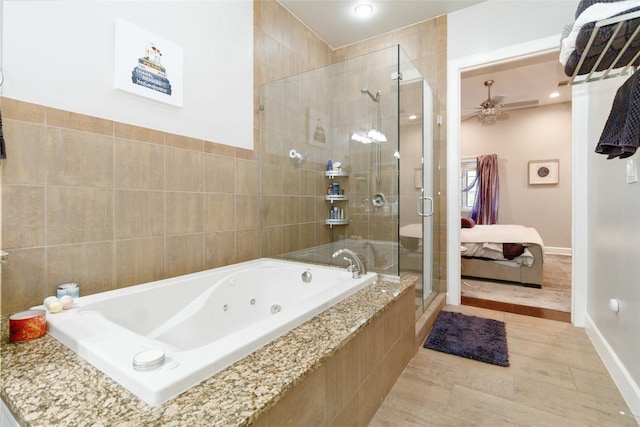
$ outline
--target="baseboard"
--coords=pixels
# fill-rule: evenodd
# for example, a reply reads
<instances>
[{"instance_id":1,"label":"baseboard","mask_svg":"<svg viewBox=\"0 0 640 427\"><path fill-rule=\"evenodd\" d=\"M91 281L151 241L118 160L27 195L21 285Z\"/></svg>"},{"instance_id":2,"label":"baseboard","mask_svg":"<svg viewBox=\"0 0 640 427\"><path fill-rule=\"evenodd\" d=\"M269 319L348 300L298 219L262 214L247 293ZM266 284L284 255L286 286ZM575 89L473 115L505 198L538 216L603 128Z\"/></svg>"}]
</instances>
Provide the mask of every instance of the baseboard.
<instances>
[{"instance_id":1,"label":"baseboard","mask_svg":"<svg viewBox=\"0 0 640 427\"><path fill-rule=\"evenodd\" d=\"M636 416L636 420L640 426L640 389L618 357L603 336L589 315L585 314L585 330L599 355L621 393L630 410Z\"/></svg>"},{"instance_id":2,"label":"baseboard","mask_svg":"<svg viewBox=\"0 0 640 427\"><path fill-rule=\"evenodd\" d=\"M554 247L545 246L545 253L548 254L561 255L568 256L572 256L572 248Z\"/></svg>"}]
</instances>

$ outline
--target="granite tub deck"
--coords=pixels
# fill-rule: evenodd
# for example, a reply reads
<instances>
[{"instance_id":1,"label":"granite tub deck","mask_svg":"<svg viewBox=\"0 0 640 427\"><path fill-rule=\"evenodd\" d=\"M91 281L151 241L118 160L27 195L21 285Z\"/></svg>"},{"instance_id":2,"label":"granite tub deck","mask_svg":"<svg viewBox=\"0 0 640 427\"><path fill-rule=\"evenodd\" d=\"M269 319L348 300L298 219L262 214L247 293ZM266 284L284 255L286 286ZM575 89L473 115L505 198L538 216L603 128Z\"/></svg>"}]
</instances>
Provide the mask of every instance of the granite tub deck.
<instances>
[{"instance_id":1,"label":"granite tub deck","mask_svg":"<svg viewBox=\"0 0 640 427\"><path fill-rule=\"evenodd\" d=\"M48 334L39 339L20 343L8 343L8 318L2 318L0 362L1 398L22 426L126 426L137 425L242 426L254 424L267 425L269 416L278 409L278 401L285 403L297 386L308 381L335 354L360 337L360 333L383 317L393 318L392 328L407 337L396 340L410 343L410 348L393 357L397 365L403 368L415 351L413 343L414 334L413 325L413 292L416 276L404 275L399 282L379 281L358 292L175 398L159 406L148 405L68 349ZM359 370L356 360L346 370ZM377 329L391 329L386 321ZM296 407L290 409L295 412L306 412ZM328 425L333 418L321 422Z\"/></svg>"}]
</instances>

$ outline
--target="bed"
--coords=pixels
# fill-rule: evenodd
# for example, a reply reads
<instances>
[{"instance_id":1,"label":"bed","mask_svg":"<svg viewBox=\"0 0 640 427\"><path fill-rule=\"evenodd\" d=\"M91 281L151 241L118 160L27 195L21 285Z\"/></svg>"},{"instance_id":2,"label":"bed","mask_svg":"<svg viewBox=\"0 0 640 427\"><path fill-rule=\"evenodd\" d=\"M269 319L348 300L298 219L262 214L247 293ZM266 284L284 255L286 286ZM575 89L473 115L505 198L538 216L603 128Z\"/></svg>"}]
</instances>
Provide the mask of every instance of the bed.
<instances>
[{"instance_id":1,"label":"bed","mask_svg":"<svg viewBox=\"0 0 640 427\"><path fill-rule=\"evenodd\" d=\"M543 277L544 244L541 237L535 228L518 225L496 224L492 225L475 225L469 228L461 228L461 269L462 277L487 279L501 281L514 282L529 287L542 288Z\"/></svg>"}]
</instances>

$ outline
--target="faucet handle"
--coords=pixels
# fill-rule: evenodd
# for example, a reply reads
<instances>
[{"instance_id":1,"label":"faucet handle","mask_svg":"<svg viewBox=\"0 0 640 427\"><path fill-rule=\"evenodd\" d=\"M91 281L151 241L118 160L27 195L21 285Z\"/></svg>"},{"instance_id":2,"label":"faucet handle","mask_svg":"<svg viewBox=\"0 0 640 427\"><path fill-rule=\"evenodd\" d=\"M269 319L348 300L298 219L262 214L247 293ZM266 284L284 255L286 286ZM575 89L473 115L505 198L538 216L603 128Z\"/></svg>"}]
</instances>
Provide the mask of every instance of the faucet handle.
<instances>
[{"instance_id":1,"label":"faucet handle","mask_svg":"<svg viewBox=\"0 0 640 427\"><path fill-rule=\"evenodd\" d=\"M351 259L347 257L343 257L344 260L348 262L347 271L349 272L353 272L355 268L355 267L352 260Z\"/></svg>"}]
</instances>

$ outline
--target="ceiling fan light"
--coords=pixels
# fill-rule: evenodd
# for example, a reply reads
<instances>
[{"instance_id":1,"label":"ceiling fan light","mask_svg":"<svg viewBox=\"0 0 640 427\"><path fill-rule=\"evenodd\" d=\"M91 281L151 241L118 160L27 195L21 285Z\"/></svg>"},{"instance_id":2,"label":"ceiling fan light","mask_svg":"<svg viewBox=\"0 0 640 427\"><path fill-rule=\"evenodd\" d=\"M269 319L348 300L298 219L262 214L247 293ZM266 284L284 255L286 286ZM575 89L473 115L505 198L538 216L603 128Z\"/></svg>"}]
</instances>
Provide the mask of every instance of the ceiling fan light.
<instances>
[{"instance_id":1,"label":"ceiling fan light","mask_svg":"<svg viewBox=\"0 0 640 427\"><path fill-rule=\"evenodd\" d=\"M494 125L497 120L499 115L499 111L495 108L484 108L478 112L478 120L484 125Z\"/></svg>"}]
</instances>

